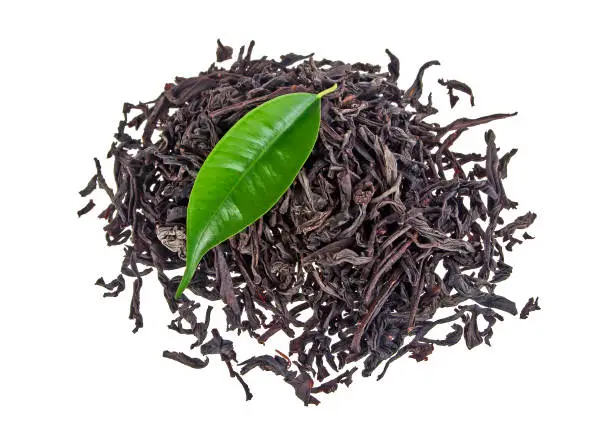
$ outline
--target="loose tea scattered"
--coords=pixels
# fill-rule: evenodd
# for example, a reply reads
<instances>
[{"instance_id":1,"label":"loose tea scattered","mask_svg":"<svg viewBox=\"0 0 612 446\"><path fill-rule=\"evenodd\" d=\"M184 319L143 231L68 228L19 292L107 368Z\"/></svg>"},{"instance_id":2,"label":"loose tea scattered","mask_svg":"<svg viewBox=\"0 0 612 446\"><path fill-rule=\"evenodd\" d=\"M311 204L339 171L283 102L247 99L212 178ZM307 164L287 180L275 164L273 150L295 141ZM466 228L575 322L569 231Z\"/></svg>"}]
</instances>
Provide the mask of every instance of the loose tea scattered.
<instances>
[{"instance_id":1,"label":"loose tea scattered","mask_svg":"<svg viewBox=\"0 0 612 446\"><path fill-rule=\"evenodd\" d=\"M378 65L313 59L312 55L286 54L278 61L266 58L252 59L253 43L242 49L228 71L212 64L208 70L190 78L176 77L153 102L126 104L108 157L113 159L116 190L109 188L96 158L96 173L80 194L85 197L98 187L105 191L111 201L98 216L108 222L104 228L108 246L124 245L125 255L119 276L107 284L102 278L95 283L107 289L106 297L115 297L126 288L124 276L134 277L130 311L137 332L144 322L140 310L140 294L144 276L155 271L171 313L178 314L168 328L196 338L190 349L199 347L204 359L179 352L164 351L163 356L194 368L206 368L209 355L218 355L245 390L247 400L253 397L242 376L256 369L272 372L289 384L304 404L319 404L313 394L334 392L340 384L349 386L359 365L367 377L381 365L380 379L392 363L406 354L418 361L426 361L436 346L455 345L463 338L469 349L491 340L493 324L503 319L501 312L517 315L516 303L495 293L496 284L510 277L513 268L505 262L504 251L523 241L515 233L530 226L537 216L530 212L505 225L500 213L518 206L507 196L502 183L515 149L499 157L494 132L485 131L485 153L463 153L452 149L459 136L471 127L515 115L503 114L458 119L445 126L425 121L437 112L430 96L422 103L424 74L429 67L440 64L434 60L422 65L411 87L406 92L395 84L400 74L399 59L387 50L390 61L386 74ZM291 92L320 92L338 83L338 89L323 99L320 130L314 150L291 187L274 207L258 221L205 255L188 289L199 301L184 296L174 298L181 276L168 277L169 272L185 267L185 220L189 195L199 168L221 137L248 111L270 99ZM286 354L255 356L240 363L231 341L224 339L216 328L208 332L212 306L207 307L205 322L199 322L195 312L204 300L223 301L228 331L246 332L262 344L282 332L291 339ZM452 108L464 93L474 105L473 90L461 81L438 81L448 89ZM218 41L217 61L231 59L234 50ZM429 336L433 328L450 323L450 331L443 340ZM540 306L532 297L519 315L523 318ZM434 318L438 308L455 309L450 316ZM91 200L78 214L86 214L95 206ZM487 326L481 329L479 315Z\"/></svg>"}]
</instances>

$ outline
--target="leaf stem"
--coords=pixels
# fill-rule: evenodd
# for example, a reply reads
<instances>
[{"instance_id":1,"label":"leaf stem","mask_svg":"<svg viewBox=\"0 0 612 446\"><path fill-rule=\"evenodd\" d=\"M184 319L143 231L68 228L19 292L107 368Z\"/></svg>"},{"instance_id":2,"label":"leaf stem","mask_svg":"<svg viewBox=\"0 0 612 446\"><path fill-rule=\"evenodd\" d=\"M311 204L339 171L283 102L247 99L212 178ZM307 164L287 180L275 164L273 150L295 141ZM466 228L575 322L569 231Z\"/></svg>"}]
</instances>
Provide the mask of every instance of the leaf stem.
<instances>
[{"instance_id":1,"label":"leaf stem","mask_svg":"<svg viewBox=\"0 0 612 446\"><path fill-rule=\"evenodd\" d=\"M337 89L337 85L336 83L331 87L330 87L327 89L320 92L316 95L319 99L328 94L333 92Z\"/></svg>"}]
</instances>

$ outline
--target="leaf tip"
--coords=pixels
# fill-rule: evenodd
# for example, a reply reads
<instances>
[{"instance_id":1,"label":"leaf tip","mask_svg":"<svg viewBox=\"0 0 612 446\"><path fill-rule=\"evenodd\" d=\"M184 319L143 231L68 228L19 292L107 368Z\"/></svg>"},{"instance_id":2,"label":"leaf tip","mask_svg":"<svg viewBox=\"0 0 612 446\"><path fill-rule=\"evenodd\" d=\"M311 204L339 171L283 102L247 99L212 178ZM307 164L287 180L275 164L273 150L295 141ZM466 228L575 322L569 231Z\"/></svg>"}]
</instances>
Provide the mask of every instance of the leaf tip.
<instances>
[{"instance_id":1,"label":"leaf tip","mask_svg":"<svg viewBox=\"0 0 612 446\"><path fill-rule=\"evenodd\" d=\"M334 85L320 92L316 95L319 99L328 94L334 92L337 88L338 87L337 83L334 83Z\"/></svg>"}]
</instances>

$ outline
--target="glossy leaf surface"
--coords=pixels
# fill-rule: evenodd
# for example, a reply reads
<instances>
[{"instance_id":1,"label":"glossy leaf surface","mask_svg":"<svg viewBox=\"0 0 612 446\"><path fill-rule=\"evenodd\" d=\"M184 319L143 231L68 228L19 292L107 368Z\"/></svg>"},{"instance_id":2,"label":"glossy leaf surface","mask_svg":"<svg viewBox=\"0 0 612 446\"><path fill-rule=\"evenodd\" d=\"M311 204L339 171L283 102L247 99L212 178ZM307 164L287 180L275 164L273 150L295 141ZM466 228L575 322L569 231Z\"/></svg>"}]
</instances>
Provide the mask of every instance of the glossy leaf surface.
<instances>
[{"instance_id":1,"label":"glossy leaf surface","mask_svg":"<svg viewBox=\"0 0 612 446\"><path fill-rule=\"evenodd\" d=\"M279 96L250 111L227 132L214 148L201 167L190 195L187 213L187 232L186 269L176 293L178 298L189 284L202 258L207 251L249 226L273 207L292 183L311 152L317 138L320 122L320 103L323 95L335 90L335 86L318 94L296 93Z\"/></svg>"}]
</instances>

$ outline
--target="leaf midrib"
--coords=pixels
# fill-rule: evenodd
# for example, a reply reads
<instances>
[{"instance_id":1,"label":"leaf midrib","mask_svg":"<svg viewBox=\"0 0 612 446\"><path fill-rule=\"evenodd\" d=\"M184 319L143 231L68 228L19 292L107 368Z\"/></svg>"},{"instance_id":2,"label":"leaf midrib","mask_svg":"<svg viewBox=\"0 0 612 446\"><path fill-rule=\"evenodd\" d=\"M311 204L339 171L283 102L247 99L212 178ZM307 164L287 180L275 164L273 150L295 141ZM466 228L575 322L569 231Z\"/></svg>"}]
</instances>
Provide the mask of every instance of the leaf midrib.
<instances>
[{"instance_id":1,"label":"leaf midrib","mask_svg":"<svg viewBox=\"0 0 612 446\"><path fill-rule=\"evenodd\" d=\"M219 211L226 203L229 198L240 184L246 175L252 170L253 166L257 164L262 157L268 153L278 140L282 136L288 131L291 125L287 125L282 131L275 135L268 146L250 162L245 170L240 177L231 188L212 214L208 221L199 233L203 233L207 231L210 224L217 215ZM292 113L293 116L299 116L311 106L315 103L317 98L315 96L315 100L302 109L299 110L299 113ZM227 237L226 239L236 234L235 233ZM201 259L198 259L198 264L199 262Z\"/></svg>"}]
</instances>

